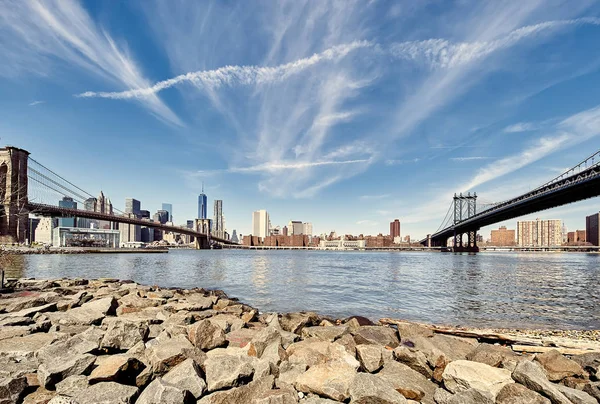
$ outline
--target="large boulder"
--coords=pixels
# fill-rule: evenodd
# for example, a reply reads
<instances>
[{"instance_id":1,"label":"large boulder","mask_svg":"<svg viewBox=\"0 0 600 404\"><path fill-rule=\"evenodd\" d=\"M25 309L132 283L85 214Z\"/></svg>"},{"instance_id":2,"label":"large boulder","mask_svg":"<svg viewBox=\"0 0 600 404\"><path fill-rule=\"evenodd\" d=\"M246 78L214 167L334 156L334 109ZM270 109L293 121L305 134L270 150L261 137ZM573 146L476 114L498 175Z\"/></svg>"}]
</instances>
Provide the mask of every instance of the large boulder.
<instances>
[{"instance_id":1,"label":"large boulder","mask_svg":"<svg viewBox=\"0 0 600 404\"><path fill-rule=\"evenodd\" d=\"M237 347L244 347L249 344L259 331L258 329L244 328L227 333L225 337L228 342L228 346Z\"/></svg>"},{"instance_id":2,"label":"large boulder","mask_svg":"<svg viewBox=\"0 0 600 404\"><path fill-rule=\"evenodd\" d=\"M400 342L397 331L391 327L383 326L361 326L353 331L354 338L357 345L366 344L388 346L392 348L396 348Z\"/></svg>"},{"instance_id":3,"label":"large boulder","mask_svg":"<svg viewBox=\"0 0 600 404\"><path fill-rule=\"evenodd\" d=\"M551 351L536 355L535 360L537 362L542 366L547 376L550 381L559 381L570 376L583 376L584 372L583 368L576 362L565 357L557 350L549 350Z\"/></svg>"},{"instance_id":4,"label":"large boulder","mask_svg":"<svg viewBox=\"0 0 600 404\"><path fill-rule=\"evenodd\" d=\"M433 372L429 366L427 359L424 353L418 350L401 345L393 350L395 359L400 362L408 366L412 369L418 372L424 376L429 379L433 376Z\"/></svg>"},{"instance_id":5,"label":"large boulder","mask_svg":"<svg viewBox=\"0 0 600 404\"><path fill-rule=\"evenodd\" d=\"M498 393L505 385L514 383L510 371L503 369L495 368L482 363L463 360L458 360L448 364L445 369L442 376L446 389L454 393L467 390L471 388L490 393L495 398Z\"/></svg>"},{"instance_id":6,"label":"large boulder","mask_svg":"<svg viewBox=\"0 0 600 404\"><path fill-rule=\"evenodd\" d=\"M79 307L65 312L66 316L59 321L60 324L72 325L78 325L82 324L84 325L99 324L106 315L114 315L118 306L118 304L115 298L111 296L100 299L91 301L83 304Z\"/></svg>"},{"instance_id":7,"label":"large boulder","mask_svg":"<svg viewBox=\"0 0 600 404\"><path fill-rule=\"evenodd\" d=\"M587 372L591 378L600 379L600 352L594 352L592 353L587 353L579 355L573 356L572 359L576 362Z\"/></svg>"},{"instance_id":8,"label":"large boulder","mask_svg":"<svg viewBox=\"0 0 600 404\"><path fill-rule=\"evenodd\" d=\"M190 358L177 365L166 374L164 375L163 380L168 383L177 387L182 390L188 390L196 399L200 398L207 388L206 383L202 377L202 372L200 368L193 359Z\"/></svg>"},{"instance_id":9,"label":"large boulder","mask_svg":"<svg viewBox=\"0 0 600 404\"><path fill-rule=\"evenodd\" d=\"M138 388L134 386L129 386L113 382L102 382L90 386L84 390L80 390L73 398L76 403L81 404L94 404L133 403L138 393Z\"/></svg>"},{"instance_id":10,"label":"large boulder","mask_svg":"<svg viewBox=\"0 0 600 404\"><path fill-rule=\"evenodd\" d=\"M302 330L302 334L303 338L307 338L314 337L332 342L340 337L345 334L349 333L349 327L345 325L338 326L314 326L304 327Z\"/></svg>"},{"instance_id":11,"label":"large boulder","mask_svg":"<svg viewBox=\"0 0 600 404\"><path fill-rule=\"evenodd\" d=\"M286 331L295 333L300 334L305 326L310 326L317 325L319 321L319 317L316 313L312 312L297 312L295 313L287 313L282 315L279 321L282 328Z\"/></svg>"},{"instance_id":12,"label":"large boulder","mask_svg":"<svg viewBox=\"0 0 600 404\"><path fill-rule=\"evenodd\" d=\"M391 383L375 375L363 373L357 373L352 380L349 390L350 397L353 403L362 403L367 404L371 403L392 404L401 404L408 403L404 396L394 389Z\"/></svg>"},{"instance_id":13,"label":"large boulder","mask_svg":"<svg viewBox=\"0 0 600 404\"><path fill-rule=\"evenodd\" d=\"M336 343L332 343L316 339L308 339L293 344L288 347L286 351L290 363L297 363L304 364L310 367L319 364L327 362L336 363L340 363L358 369L360 364L353 355L348 353L344 346Z\"/></svg>"},{"instance_id":14,"label":"large boulder","mask_svg":"<svg viewBox=\"0 0 600 404\"><path fill-rule=\"evenodd\" d=\"M387 362L377 375L391 384L395 390L399 392L408 399L424 402L432 402L434 394L437 386L420 373L401 363L393 362Z\"/></svg>"},{"instance_id":15,"label":"large boulder","mask_svg":"<svg viewBox=\"0 0 600 404\"><path fill-rule=\"evenodd\" d=\"M188 331L188 339L198 348L204 350L210 350L222 346L226 344L226 335L222 328L212 323L211 320L206 319L192 325L190 327Z\"/></svg>"},{"instance_id":16,"label":"large boulder","mask_svg":"<svg viewBox=\"0 0 600 404\"><path fill-rule=\"evenodd\" d=\"M68 352L63 355L52 359L43 363L39 366L37 374L40 385L46 388L53 388L55 384L69 376L76 375L80 375L88 371L92 366L97 358L93 355L89 354L69 354Z\"/></svg>"},{"instance_id":17,"label":"large boulder","mask_svg":"<svg viewBox=\"0 0 600 404\"><path fill-rule=\"evenodd\" d=\"M161 339L155 344L147 348L146 357L154 374L162 375L186 359L194 348L188 339L182 335L177 335L176 337Z\"/></svg>"},{"instance_id":18,"label":"large boulder","mask_svg":"<svg viewBox=\"0 0 600 404\"><path fill-rule=\"evenodd\" d=\"M589 383L584 386L583 391L587 393L593 397L600 402L600 382L592 382L594 383Z\"/></svg>"},{"instance_id":19,"label":"large boulder","mask_svg":"<svg viewBox=\"0 0 600 404\"><path fill-rule=\"evenodd\" d=\"M103 322L103 326L106 326L106 331L100 347L121 350L126 350L131 348L140 342L145 342L149 333L148 321L132 321L121 318L105 318Z\"/></svg>"},{"instance_id":20,"label":"large boulder","mask_svg":"<svg viewBox=\"0 0 600 404\"><path fill-rule=\"evenodd\" d=\"M340 363L323 363L312 367L298 377L294 385L297 390L306 393L313 393L339 401L344 401L350 397L350 386L356 374L356 368Z\"/></svg>"},{"instance_id":21,"label":"large boulder","mask_svg":"<svg viewBox=\"0 0 600 404\"><path fill-rule=\"evenodd\" d=\"M494 404L495 402L493 398L489 392L479 390L471 388L467 390L461 391L455 394L451 394L442 389L437 389L435 395L435 402L438 404Z\"/></svg>"},{"instance_id":22,"label":"large boulder","mask_svg":"<svg viewBox=\"0 0 600 404\"><path fill-rule=\"evenodd\" d=\"M0 403L15 403L19 401L25 391L27 387L27 377L16 377L14 378L8 377L4 378L0 378Z\"/></svg>"},{"instance_id":23,"label":"large boulder","mask_svg":"<svg viewBox=\"0 0 600 404\"><path fill-rule=\"evenodd\" d=\"M220 389L239 386L251 380L254 374L254 358L250 357L240 348L228 348L228 349L210 351L209 355L204 363L208 391L212 392Z\"/></svg>"},{"instance_id":24,"label":"large boulder","mask_svg":"<svg viewBox=\"0 0 600 404\"><path fill-rule=\"evenodd\" d=\"M479 344L474 350L467 354L466 359L472 361L483 363L493 367L500 367L508 369L512 371L516 366L522 357L517 354L509 348L497 345L485 344Z\"/></svg>"},{"instance_id":25,"label":"large boulder","mask_svg":"<svg viewBox=\"0 0 600 404\"><path fill-rule=\"evenodd\" d=\"M28 335L20 337L16 337L4 340L0 340L0 356L4 356L14 358L32 358L38 350L55 342L62 335L55 333L37 333Z\"/></svg>"},{"instance_id":26,"label":"large boulder","mask_svg":"<svg viewBox=\"0 0 600 404\"><path fill-rule=\"evenodd\" d=\"M512 374L514 380L522 384L531 390L535 391L550 399L553 404L572 404L561 392L555 385L549 382L544 371L540 365L534 362L526 360L519 363Z\"/></svg>"},{"instance_id":27,"label":"large boulder","mask_svg":"<svg viewBox=\"0 0 600 404\"><path fill-rule=\"evenodd\" d=\"M107 381L114 381L126 384L134 384L137 375L142 371L145 366L142 362L135 358L124 354L118 355L107 355L97 357L95 363L96 367L91 373L89 377L89 382L92 383Z\"/></svg>"},{"instance_id":28,"label":"large boulder","mask_svg":"<svg viewBox=\"0 0 600 404\"><path fill-rule=\"evenodd\" d=\"M500 391L496 397L496 404L551 404L550 400L533 391L522 385L517 383L505 385Z\"/></svg>"},{"instance_id":29,"label":"large boulder","mask_svg":"<svg viewBox=\"0 0 600 404\"><path fill-rule=\"evenodd\" d=\"M50 303L44 305L23 309L18 311L7 314L6 317L33 317L35 314L40 313L56 311L57 309L57 303Z\"/></svg>"},{"instance_id":30,"label":"large boulder","mask_svg":"<svg viewBox=\"0 0 600 404\"><path fill-rule=\"evenodd\" d=\"M61 342L57 342L39 349L35 355L36 359L41 363L48 361L52 361L59 357L67 356L71 356L75 354L84 354L91 353L98 349L101 340L104 334L102 330L94 327L89 327L85 331L75 335Z\"/></svg>"},{"instance_id":31,"label":"large boulder","mask_svg":"<svg viewBox=\"0 0 600 404\"><path fill-rule=\"evenodd\" d=\"M138 404L178 404L191 403L196 401L188 390L183 390L178 387L166 382L162 378L157 378L150 383L143 391L135 402Z\"/></svg>"},{"instance_id":32,"label":"large boulder","mask_svg":"<svg viewBox=\"0 0 600 404\"><path fill-rule=\"evenodd\" d=\"M196 403L201 404L222 404L245 403L254 403L254 399L261 396L265 393L271 391L274 383L274 376L266 376L253 381L245 385L223 391L218 391L203 397ZM274 404L278 402L270 402L270 404Z\"/></svg>"},{"instance_id":33,"label":"large boulder","mask_svg":"<svg viewBox=\"0 0 600 404\"><path fill-rule=\"evenodd\" d=\"M80 391L86 389L89 385L88 381L87 376L81 375L74 375L66 378L60 382L56 384L55 389L58 394L71 397L75 395Z\"/></svg>"},{"instance_id":34,"label":"large boulder","mask_svg":"<svg viewBox=\"0 0 600 404\"><path fill-rule=\"evenodd\" d=\"M571 388L558 384L557 383L557 387L561 392L561 393L575 404L598 404L597 400L586 392Z\"/></svg>"},{"instance_id":35,"label":"large boulder","mask_svg":"<svg viewBox=\"0 0 600 404\"><path fill-rule=\"evenodd\" d=\"M377 345L358 345L356 348L357 356L360 362L362 367L366 372L370 373L374 373L382 367L384 363L384 359L382 350L385 350L385 348L381 346Z\"/></svg>"}]
</instances>

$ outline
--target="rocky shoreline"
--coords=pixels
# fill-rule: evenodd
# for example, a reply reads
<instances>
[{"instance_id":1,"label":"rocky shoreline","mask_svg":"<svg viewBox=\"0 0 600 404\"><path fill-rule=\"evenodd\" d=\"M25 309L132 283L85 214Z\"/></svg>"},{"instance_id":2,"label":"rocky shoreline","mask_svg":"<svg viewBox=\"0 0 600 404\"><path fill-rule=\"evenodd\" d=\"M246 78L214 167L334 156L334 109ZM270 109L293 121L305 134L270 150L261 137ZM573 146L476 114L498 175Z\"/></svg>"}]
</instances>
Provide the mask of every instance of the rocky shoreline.
<instances>
[{"instance_id":1,"label":"rocky shoreline","mask_svg":"<svg viewBox=\"0 0 600 404\"><path fill-rule=\"evenodd\" d=\"M184 403L221 404L231 403L286 404L290 403L321 404L340 402L361 404L426 403L449 404L600 403L600 351L584 347L581 355L564 355L551 347L538 354L518 352L502 344L489 343L494 334L463 330L462 336L450 335L447 329L389 320L376 325L361 317L339 320L322 317L314 313L261 313L218 290L158 288L114 279L60 279L48 280L21 279L11 281L0 296L0 403Z\"/></svg>"}]
</instances>

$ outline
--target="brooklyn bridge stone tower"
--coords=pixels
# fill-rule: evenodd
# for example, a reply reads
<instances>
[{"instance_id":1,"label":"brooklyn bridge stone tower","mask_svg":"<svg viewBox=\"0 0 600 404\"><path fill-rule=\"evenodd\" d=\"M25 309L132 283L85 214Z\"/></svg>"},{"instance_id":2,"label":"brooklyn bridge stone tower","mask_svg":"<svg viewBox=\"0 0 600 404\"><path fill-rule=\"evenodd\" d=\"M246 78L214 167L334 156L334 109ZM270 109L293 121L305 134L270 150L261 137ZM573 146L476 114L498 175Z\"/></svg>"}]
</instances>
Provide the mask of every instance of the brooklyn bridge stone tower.
<instances>
[{"instance_id":1,"label":"brooklyn bridge stone tower","mask_svg":"<svg viewBox=\"0 0 600 404\"><path fill-rule=\"evenodd\" d=\"M13 243L24 242L25 238L28 221L28 177L27 168L29 152L25 150L8 146L0 149L0 242L5 243Z\"/></svg>"}]
</instances>

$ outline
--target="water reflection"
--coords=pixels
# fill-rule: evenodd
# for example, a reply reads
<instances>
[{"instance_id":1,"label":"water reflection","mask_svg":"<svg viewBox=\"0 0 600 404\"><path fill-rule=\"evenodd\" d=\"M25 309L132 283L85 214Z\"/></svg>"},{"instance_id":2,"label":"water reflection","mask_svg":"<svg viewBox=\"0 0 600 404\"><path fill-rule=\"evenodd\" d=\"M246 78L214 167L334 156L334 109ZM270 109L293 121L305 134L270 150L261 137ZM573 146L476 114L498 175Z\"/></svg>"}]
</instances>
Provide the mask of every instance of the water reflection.
<instances>
[{"instance_id":1,"label":"water reflection","mask_svg":"<svg viewBox=\"0 0 600 404\"><path fill-rule=\"evenodd\" d=\"M485 253L481 254L401 253L274 251L173 251L168 254L64 255L18 256L6 267L8 277L32 276L40 278L65 277L114 277L133 280L145 284L166 286L218 288L264 311L287 311L312 310L336 317L360 314L371 318L392 317L424 322L501 327L600 328L599 297L596 292L600 276L598 254Z\"/></svg>"}]
</instances>

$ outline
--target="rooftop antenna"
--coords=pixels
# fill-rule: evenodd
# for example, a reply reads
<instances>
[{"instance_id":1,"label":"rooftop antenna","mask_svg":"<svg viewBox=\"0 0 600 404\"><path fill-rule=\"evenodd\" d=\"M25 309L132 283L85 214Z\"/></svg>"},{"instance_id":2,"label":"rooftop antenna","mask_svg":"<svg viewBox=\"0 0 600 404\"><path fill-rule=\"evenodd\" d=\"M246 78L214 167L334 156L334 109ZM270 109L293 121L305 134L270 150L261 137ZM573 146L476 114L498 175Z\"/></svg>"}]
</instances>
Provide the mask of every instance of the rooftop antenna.
<instances>
[{"instance_id":1,"label":"rooftop antenna","mask_svg":"<svg viewBox=\"0 0 600 404\"><path fill-rule=\"evenodd\" d=\"M202 193L204 193L204 183L202 180Z\"/></svg>"}]
</instances>

